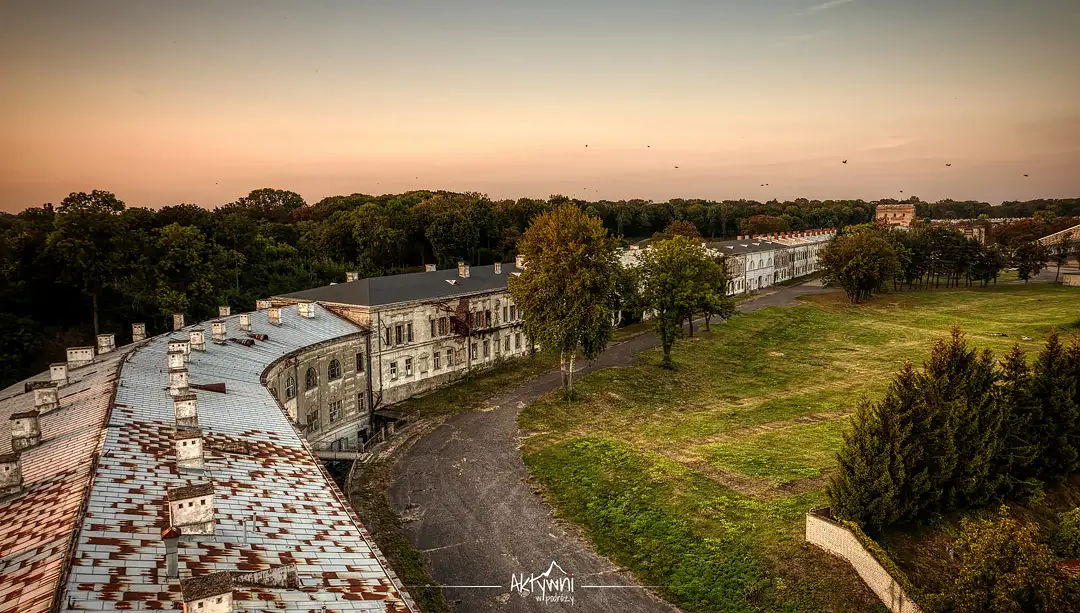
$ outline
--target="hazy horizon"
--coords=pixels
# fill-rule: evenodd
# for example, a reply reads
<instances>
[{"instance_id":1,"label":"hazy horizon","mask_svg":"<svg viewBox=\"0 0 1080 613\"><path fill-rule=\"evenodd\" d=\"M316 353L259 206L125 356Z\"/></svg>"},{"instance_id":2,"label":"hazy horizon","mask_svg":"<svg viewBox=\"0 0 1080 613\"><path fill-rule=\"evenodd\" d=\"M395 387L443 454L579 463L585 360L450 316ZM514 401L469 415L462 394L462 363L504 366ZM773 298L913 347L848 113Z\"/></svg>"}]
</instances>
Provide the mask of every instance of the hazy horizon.
<instances>
[{"instance_id":1,"label":"hazy horizon","mask_svg":"<svg viewBox=\"0 0 1080 613\"><path fill-rule=\"evenodd\" d=\"M415 189L487 192L492 198L546 197L554 192L585 199L856 199L905 198L1001 201L1080 196L1080 3L1066 0L1025 3L1005 0L653 1L532 2L495 0L364 2L162 2L0 2L0 109L7 120L0 132L0 212L59 202L71 191L111 190L131 206L154 207L187 202L213 208L265 186L297 191L310 203L330 195L397 193Z\"/></svg>"}]
</instances>

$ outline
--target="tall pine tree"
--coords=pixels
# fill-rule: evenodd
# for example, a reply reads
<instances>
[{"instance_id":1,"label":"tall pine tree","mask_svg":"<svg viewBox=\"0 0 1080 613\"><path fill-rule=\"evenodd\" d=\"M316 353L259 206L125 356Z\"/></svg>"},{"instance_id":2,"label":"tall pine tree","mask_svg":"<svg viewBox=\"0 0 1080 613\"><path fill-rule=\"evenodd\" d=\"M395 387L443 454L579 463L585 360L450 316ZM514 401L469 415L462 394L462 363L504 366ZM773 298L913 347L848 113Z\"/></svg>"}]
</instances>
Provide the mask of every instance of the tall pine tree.
<instances>
[{"instance_id":1,"label":"tall pine tree","mask_svg":"<svg viewBox=\"0 0 1080 613\"><path fill-rule=\"evenodd\" d=\"M995 391L999 405L1005 408L1002 443L996 459L994 472L1002 476L1003 480L1000 489L1001 495L1007 497L1020 497L1028 495L1040 487L1035 463L1042 449L1037 424L1041 422L1041 404L1033 397L1033 380L1026 354L1017 344L1005 355L1000 364L1000 384Z\"/></svg>"},{"instance_id":2,"label":"tall pine tree","mask_svg":"<svg viewBox=\"0 0 1080 613\"><path fill-rule=\"evenodd\" d=\"M1080 422L1080 409L1076 404L1076 385L1065 349L1056 331L1052 330L1044 347L1036 359L1033 370L1033 396L1041 405L1041 419L1036 425L1036 433L1039 437L1040 451L1036 464L1038 477L1050 482L1059 482L1080 467L1080 450L1075 445L1076 432Z\"/></svg>"},{"instance_id":3,"label":"tall pine tree","mask_svg":"<svg viewBox=\"0 0 1080 613\"><path fill-rule=\"evenodd\" d=\"M879 405L866 400L861 403L852 418L851 425L844 433L844 442L838 454L838 471L832 475L827 491L833 513L839 517L859 522L867 531L876 532L892 524L897 519L899 486L903 479L903 467L897 452L900 435L899 425L896 419L896 397L889 393Z\"/></svg>"}]
</instances>

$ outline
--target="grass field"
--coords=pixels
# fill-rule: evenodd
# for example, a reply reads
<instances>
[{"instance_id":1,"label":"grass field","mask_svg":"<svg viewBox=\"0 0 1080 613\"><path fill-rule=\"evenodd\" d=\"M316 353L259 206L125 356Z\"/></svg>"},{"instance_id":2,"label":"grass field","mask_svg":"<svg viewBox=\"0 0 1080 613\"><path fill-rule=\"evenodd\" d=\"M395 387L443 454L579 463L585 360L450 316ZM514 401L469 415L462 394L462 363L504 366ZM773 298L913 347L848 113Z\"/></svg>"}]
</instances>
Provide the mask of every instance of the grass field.
<instances>
[{"instance_id":1,"label":"grass field","mask_svg":"<svg viewBox=\"0 0 1080 613\"><path fill-rule=\"evenodd\" d=\"M592 373L577 383L581 399L570 404L552 394L524 411L519 424L530 433L523 448L525 460L561 516L583 527L600 552L637 573L643 584L667 586L660 593L687 611L868 611L880 605L846 565L804 543L804 511L824 502L824 487L848 417L861 397L877 397L907 358L921 364L936 339L958 324L973 344L1003 353L1014 341L1035 352L1052 325L1066 332L1080 327L1080 290L1040 284L943 291L888 294L856 307L834 294L809 297L800 307L762 309L680 342L673 353L677 371L660 369L660 350L645 353L641 365Z\"/></svg>"}]
</instances>

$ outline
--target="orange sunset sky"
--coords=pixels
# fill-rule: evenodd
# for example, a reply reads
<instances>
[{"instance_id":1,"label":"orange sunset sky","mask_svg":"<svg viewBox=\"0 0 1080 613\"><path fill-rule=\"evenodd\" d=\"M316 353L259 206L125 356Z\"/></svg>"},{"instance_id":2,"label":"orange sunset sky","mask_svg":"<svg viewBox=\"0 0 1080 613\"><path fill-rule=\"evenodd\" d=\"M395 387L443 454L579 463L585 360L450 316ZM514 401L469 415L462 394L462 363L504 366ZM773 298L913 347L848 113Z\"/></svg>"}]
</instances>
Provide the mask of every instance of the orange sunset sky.
<instances>
[{"instance_id":1,"label":"orange sunset sky","mask_svg":"<svg viewBox=\"0 0 1080 613\"><path fill-rule=\"evenodd\" d=\"M1080 196L1080 4L1074 0L662 0L402 0L382 2L155 1L3 2L0 13L0 212L60 201L69 191L111 190L130 205L156 207L183 202L215 207L263 186L295 190L312 202L329 195L431 189L485 192L495 198L544 197L557 192L590 200L633 198L863 198L904 197L1005 200Z\"/></svg>"}]
</instances>

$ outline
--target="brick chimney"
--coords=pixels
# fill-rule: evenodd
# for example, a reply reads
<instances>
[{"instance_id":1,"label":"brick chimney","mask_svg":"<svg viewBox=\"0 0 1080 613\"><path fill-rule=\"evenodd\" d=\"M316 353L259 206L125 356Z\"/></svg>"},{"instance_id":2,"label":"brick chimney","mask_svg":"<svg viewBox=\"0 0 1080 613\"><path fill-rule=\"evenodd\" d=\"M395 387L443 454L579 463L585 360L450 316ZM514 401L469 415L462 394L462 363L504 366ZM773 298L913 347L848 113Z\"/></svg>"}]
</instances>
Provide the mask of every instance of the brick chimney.
<instances>
[{"instance_id":1,"label":"brick chimney","mask_svg":"<svg viewBox=\"0 0 1080 613\"><path fill-rule=\"evenodd\" d=\"M198 419L197 396L193 393L186 392L181 394L175 395L173 399L175 420L178 426L187 427L198 427Z\"/></svg>"},{"instance_id":2,"label":"brick chimney","mask_svg":"<svg viewBox=\"0 0 1080 613\"><path fill-rule=\"evenodd\" d=\"M19 451L36 446L40 443L41 436L39 418L40 412L35 410L25 412L15 413L10 416L11 447L13 451Z\"/></svg>"},{"instance_id":3,"label":"brick chimney","mask_svg":"<svg viewBox=\"0 0 1080 613\"><path fill-rule=\"evenodd\" d=\"M115 349L115 334L101 334L97 336L97 352L99 355L111 352Z\"/></svg>"},{"instance_id":4,"label":"brick chimney","mask_svg":"<svg viewBox=\"0 0 1080 613\"><path fill-rule=\"evenodd\" d=\"M437 269L436 264L425 264L425 272L435 272Z\"/></svg>"},{"instance_id":5,"label":"brick chimney","mask_svg":"<svg viewBox=\"0 0 1080 613\"><path fill-rule=\"evenodd\" d=\"M188 578L180 581L185 613L233 613L233 587L232 576L229 571L221 571L215 573Z\"/></svg>"},{"instance_id":6,"label":"brick chimney","mask_svg":"<svg viewBox=\"0 0 1080 613\"><path fill-rule=\"evenodd\" d=\"M502 270L501 266L501 262L495 262L494 265L494 274L501 274Z\"/></svg>"},{"instance_id":7,"label":"brick chimney","mask_svg":"<svg viewBox=\"0 0 1080 613\"><path fill-rule=\"evenodd\" d=\"M69 369L78 368L92 363L94 359L94 347L86 346L88 347L73 347L67 348L67 364Z\"/></svg>"},{"instance_id":8,"label":"brick chimney","mask_svg":"<svg viewBox=\"0 0 1080 613\"><path fill-rule=\"evenodd\" d=\"M68 381L68 377L67 373L68 365L64 361L59 363L54 363L50 364L50 375L51 381L59 386L67 385Z\"/></svg>"},{"instance_id":9,"label":"brick chimney","mask_svg":"<svg viewBox=\"0 0 1080 613\"><path fill-rule=\"evenodd\" d=\"M182 395L187 393L189 385L189 373L185 366L180 368L169 368L168 372L169 378L168 394L174 397Z\"/></svg>"},{"instance_id":10,"label":"brick chimney","mask_svg":"<svg viewBox=\"0 0 1080 613\"><path fill-rule=\"evenodd\" d=\"M272 307L272 301L268 300L256 300L256 310L261 310L268 309Z\"/></svg>"},{"instance_id":11,"label":"brick chimney","mask_svg":"<svg viewBox=\"0 0 1080 613\"><path fill-rule=\"evenodd\" d=\"M222 343L225 341L226 333L226 321L218 319L211 322L212 336L212 340L215 342Z\"/></svg>"},{"instance_id":12,"label":"brick chimney","mask_svg":"<svg viewBox=\"0 0 1080 613\"><path fill-rule=\"evenodd\" d=\"M469 278L470 274L470 269L469 265L462 261L459 261L457 265L458 265L458 274L460 278Z\"/></svg>"},{"instance_id":13,"label":"brick chimney","mask_svg":"<svg viewBox=\"0 0 1080 613\"><path fill-rule=\"evenodd\" d=\"M192 350L201 351L205 351L205 330L202 328L197 328L189 331L189 344Z\"/></svg>"},{"instance_id":14,"label":"brick chimney","mask_svg":"<svg viewBox=\"0 0 1080 613\"><path fill-rule=\"evenodd\" d=\"M313 318L315 315L315 304L310 302L302 302L298 304L298 313L300 317L309 318Z\"/></svg>"},{"instance_id":15,"label":"brick chimney","mask_svg":"<svg viewBox=\"0 0 1080 613\"><path fill-rule=\"evenodd\" d=\"M524 256L519 254L515 258L515 267L520 270L524 270L526 265Z\"/></svg>"},{"instance_id":16,"label":"brick chimney","mask_svg":"<svg viewBox=\"0 0 1080 613\"><path fill-rule=\"evenodd\" d=\"M268 320L271 325L280 326L282 323L281 315L281 311L280 307L269 307L267 311Z\"/></svg>"},{"instance_id":17,"label":"brick chimney","mask_svg":"<svg viewBox=\"0 0 1080 613\"><path fill-rule=\"evenodd\" d=\"M346 282L353 282L359 280L358 272L352 271L348 271L346 274Z\"/></svg>"},{"instance_id":18,"label":"brick chimney","mask_svg":"<svg viewBox=\"0 0 1080 613\"><path fill-rule=\"evenodd\" d=\"M227 305L219 306L219 317L227 317L231 315L231 307Z\"/></svg>"},{"instance_id":19,"label":"brick chimney","mask_svg":"<svg viewBox=\"0 0 1080 613\"><path fill-rule=\"evenodd\" d=\"M146 339L146 328L145 323L132 323L132 342L140 342Z\"/></svg>"},{"instance_id":20,"label":"brick chimney","mask_svg":"<svg viewBox=\"0 0 1080 613\"><path fill-rule=\"evenodd\" d=\"M181 427L176 430L173 437L177 466L182 470L202 471L204 462L203 453L203 441L201 431L194 428Z\"/></svg>"},{"instance_id":21,"label":"brick chimney","mask_svg":"<svg viewBox=\"0 0 1080 613\"><path fill-rule=\"evenodd\" d=\"M214 503L214 489L212 483L200 483L200 484L169 488L167 492L169 507L170 525L178 529L182 535L214 535L216 525Z\"/></svg>"},{"instance_id":22,"label":"brick chimney","mask_svg":"<svg viewBox=\"0 0 1080 613\"><path fill-rule=\"evenodd\" d=\"M173 325L174 331L182 329L184 326L184 313L173 313Z\"/></svg>"},{"instance_id":23,"label":"brick chimney","mask_svg":"<svg viewBox=\"0 0 1080 613\"><path fill-rule=\"evenodd\" d=\"M239 326L241 331L250 331L251 328L250 323L250 317L249 313L241 313L239 316Z\"/></svg>"},{"instance_id":24,"label":"brick chimney","mask_svg":"<svg viewBox=\"0 0 1080 613\"><path fill-rule=\"evenodd\" d=\"M0 454L0 498L19 493L22 491L23 477L22 478L20 459L18 453L9 453L7 454Z\"/></svg>"},{"instance_id":25,"label":"brick chimney","mask_svg":"<svg viewBox=\"0 0 1080 613\"><path fill-rule=\"evenodd\" d=\"M168 352L179 352L183 354L184 358L184 362L187 362L191 347L190 339L179 339L173 338L169 340L168 347Z\"/></svg>"},{"instance_id":26,"label":"brick chimney","mask_svg":"<svg viewBox=\"0 0 1080 613\"><path fill-rule=\"evenodd\" d=\"M35 409L43 413L47 413L59 407L58 396L58 390L54 383L37 382L41 384L33 388Z\"/></svg>"},{"instance_id":27,"label":"brick chimney","mask_svg":"<svg viewBox=\"0 0 1080 613\"><path fill-rule=\"evenodd\" d=\"M185 358L182 350L171 350L167 352L167 364L169 369L185 368Z\"/></svg>"}]
</instances>

